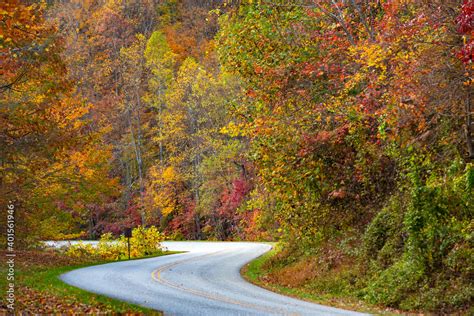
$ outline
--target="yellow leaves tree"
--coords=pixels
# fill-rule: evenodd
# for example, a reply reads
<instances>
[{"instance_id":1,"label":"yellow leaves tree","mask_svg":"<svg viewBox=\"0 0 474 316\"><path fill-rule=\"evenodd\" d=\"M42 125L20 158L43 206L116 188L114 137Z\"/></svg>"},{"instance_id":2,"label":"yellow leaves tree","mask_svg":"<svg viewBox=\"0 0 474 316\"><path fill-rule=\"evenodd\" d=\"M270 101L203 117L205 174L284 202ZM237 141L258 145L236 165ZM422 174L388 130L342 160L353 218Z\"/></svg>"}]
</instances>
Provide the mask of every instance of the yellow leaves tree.
<instances>
[{"instance_id":1,"label":"yellow leaves tree","mask_svg":"<svg viewBox=\"0 0 474 316\"><path fill-rule=\"evenodd\" d=\"M164 155L163 140L163 114L166 108L166 97L167 90L171 83L174 76L174 69L176 62L176 57L169 47L165 36L159 31L154 31L147 42L144 54L147 66L151 71L151 75L148 81L148 88L146 93L143 98L145 103L150 107L156 111L156 122L155 126L150 126L150 130L152 142L158 145L159 157L161 166L163 166Z\"/></svg>"},{"instance_id":2,"label":"yellow leaves tree","mask_svg":"<svg viewBox=\"0 0 474 316\"><path fill-rule=\"evenodd\" d=\"M157 166L152 166L149 171L148 181L146 190L147 194L146 201L149 214L147 215L150 217L162 216L167 217L175 211L178 211L180 207L180 202L179 198L182 190L183 179L182 177L173 166L169 166L163 169L162 169Z\"/></svg>"}]
</instances>

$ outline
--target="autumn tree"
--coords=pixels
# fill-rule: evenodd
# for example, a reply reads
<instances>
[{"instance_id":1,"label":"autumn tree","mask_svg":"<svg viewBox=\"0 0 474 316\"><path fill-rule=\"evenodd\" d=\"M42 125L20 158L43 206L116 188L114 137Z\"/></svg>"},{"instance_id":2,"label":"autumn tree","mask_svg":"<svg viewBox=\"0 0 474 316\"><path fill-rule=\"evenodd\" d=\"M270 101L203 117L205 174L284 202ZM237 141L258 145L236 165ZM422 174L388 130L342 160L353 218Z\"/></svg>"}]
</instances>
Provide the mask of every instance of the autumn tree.
<instances>
[{"instance_id":1,"label":"autumn tree","mask_svg":"<svg viewBox=\"0 0 474 316\"><path fill-rule=\"evenodd\" d=\"M221 61L226 69L241 76L247 92L247 102L240 103L235 112L239 129L251 138L250 157L255 159L259 184L269 191L274 203L265 205L265 213L275 216L281 226L284 241L299 254L324 253L330 249L344 250L340 245L350 241L367 247L380 256L371 257L370 267L377 266L381 275L368 269L368 278L374 277L367 289L365 298L373 302L389 304L409 304L411 293L422 291L418 284L428 282L430 272L450 270L443 262L457 249L466 247L461 227L466 228L469 216L465 212L470 205L469 184L456 194L452 184L470 175L470 166L464 159L466 144L462 126L465 121L465 104L469 97L469 85L465 84L464 67L458 57L462 37L454 27L460 2L452 1L334 1L257 2L247 1L237 10L222 16L218 45ZM392 295L384 296L383 284L406 284L401 275L420 270L418 283L397 288ZM462 280L445 272L442 279L451 286ZM455 199L457 207L450 207L443 203L444 199ZM394 250L388 261L386 249ZM436 308L453 302L442 301ZM394 220L384 225L384 218ZM391 230L388 238L383 232ZM332 257L322 258L331 262Z\"/></svg>"},{"instance_id":2,"label":"autumn tree","mask_svg":"<svg viewBox=\"0 0 474 316\"><path fill-rule=\"evenodd\" d=\"M115 194L118 187L117 182L108 173L108 164L110 157L110 148L101 144L101 131L92 131L88 117L90 105L78 95L73 83L68 79L66 68L60 57L62 48L60 40L54 36L54 27L44 20L44 6L35 4L29 6L18 2L7 2L2 5L2 50L5 54L5 61L11 68L6 67L1 79L5 84L0 96L2 127L2 179L1 183L2 203L13 202L16 207L16 219L19 243L26 244L39 238L52 238L62 233L78 232L81 227L85 228L89 222L90 207L97 203L103 203Z\"/></svg>"}]
</instances>

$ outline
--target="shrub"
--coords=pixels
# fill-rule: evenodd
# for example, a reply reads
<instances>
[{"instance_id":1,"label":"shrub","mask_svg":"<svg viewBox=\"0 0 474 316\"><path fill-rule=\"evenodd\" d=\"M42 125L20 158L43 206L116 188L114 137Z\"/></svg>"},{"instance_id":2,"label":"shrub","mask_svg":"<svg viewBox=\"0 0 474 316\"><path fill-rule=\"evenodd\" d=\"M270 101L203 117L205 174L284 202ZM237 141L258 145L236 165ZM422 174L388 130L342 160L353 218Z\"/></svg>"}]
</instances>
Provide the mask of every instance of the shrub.
<instances>
[{"instance_id":1,"label":"shrub","mask_svg":"<svg viewBox=\"0 0 474 316\"><path fill-rule=\"evenodd\" d=\"M405 231L403 225L403 211L405 207L404 202L405 196L401 194L393 197L385 208L378 213L369 225L363 237L363 255L373 264L381 268L385 268L390 265L401 256L403 252Z\"/></svg>"},{"instance_id":2,"label":"shrub","mask_svg":"<svg viewBox=\"0 0 474 316\"><path fill-rule=\"evenodd\" d=\"M73 244L67 249L65 253L69 256L75 258L86 257L99 257L98 253L94 245L87 243L80 242L76 244Z\"/></svg>"},{"instance_id":3,"label":"shrub","mask_svg":"<svg viewBox=\"0 0 474 316\"><path fill-rule=\"evenodd\" d=\"M109 231L109 233L103 234L100 239L96 249L99 256L104 259L111 260L118 260L125 257L127 253L127 245L121 240L114 240L112 235Z\"/></svg>"},{"instance_id":4,"label":"shrub","mask_svg":"<svg viewBox=\"0 0 474 316\"><path fill-rule=\"evenodd\" d=\"M76 233L65 234L63 233L59 233L52 238L50 239L53 240L74 240L84 238L87 236L87 232L83 231L82 232Z\"/></svg>"},{"instance_id":5,"label":"shrub","mask_svg":"<svg viewBox=\"0 0 474 316\"><path fill-rule=\"evenodd\" d=\"M132 236L130 240L131 248L131 257L138 257L150 255L158 253L162 251L161 243L164 239L164 235L160 233L156 227L152 226L148 228L144 228L143 226L139 226L132 230ZM126 239L123 235L120 239L120 241L126 243Z\"/></svg>"},{"instance_id":6,"label":"shrub","mask_svg":"<svg viewBox=\"0 0 474 316\"><path fill-rule=\"evenodd\" d=\"M75 258L84 256L97 257L108 260L116 260L128 258L128 251L127 238L122 235L119 239L114 239L111 233L106 233L101 236L101 238L96 246L80 242L69 247L66 251L67 255ZM148 228L140 226L132 230L132 236L130 239L130 249L131 257L136 258L151 255L158 254L163 251L161 243L164 239L164 235L160 233L156 227L152 226Z\"/></svg>"},{"instance_id":7,"label":"shrub","mask_svg":"<svg viewBox=\"0 0 474 316\"><path fill-rule=\"evenodd\" d=\"M397 307L405 298L407 293L409 293L419 286L419 282L422 280L424 273L423 268L416 262L405 259L398 262L374 277L372 281L364 291L365 292L364 299L373 304L383 304L388 306Z\"/></svg>"},{"instance_id":8,"label":"shrub","mask_svg":"<svg viewBox=\"0 0 474 316\"><path fill-rule=\"evenodd\" d=\"M395 196L387 206L374 219L368 227L364 236L365 258L369 258L368 284L363 293L364 298L371 303L382 304L403 309L420 309L436 311L450 311L468 306L474 297L473 276L474 252L472 248L473 235L472 231L473 181L474 176L472 165L466 165L464 172L456 161L446 174L433 174L423 178L416 170L409 174L411 182L400 196Z\"/></svg>"}]
</instances>

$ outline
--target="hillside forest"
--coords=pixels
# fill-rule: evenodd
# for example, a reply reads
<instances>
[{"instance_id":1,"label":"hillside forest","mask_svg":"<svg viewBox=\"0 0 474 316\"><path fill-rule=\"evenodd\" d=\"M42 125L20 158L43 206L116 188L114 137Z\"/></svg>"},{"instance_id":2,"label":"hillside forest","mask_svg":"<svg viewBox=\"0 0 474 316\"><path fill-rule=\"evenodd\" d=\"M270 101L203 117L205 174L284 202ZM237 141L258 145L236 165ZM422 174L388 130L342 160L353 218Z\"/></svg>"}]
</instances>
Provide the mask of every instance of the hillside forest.
<instances>
[{"instance_id":1,"label":"hillside forest","mask_svg":"<svg viewBox=\"0 0 474 316\"><path fill-rule=\"evenodd\" d=\"M0 2L0 205L15 202L17 243L25 248L45 239L99 238L103 233L121 234L125 228L155 225L169 239L279 241L279 252L267 264L270 282L310 291L353 296L370 303L404 310L446 313L471 309L474 296L474 163L474 110L473 99L474 1L470 0L252 0L52 0L44 1L10 0Z\"/></svg>"}]
</instances>

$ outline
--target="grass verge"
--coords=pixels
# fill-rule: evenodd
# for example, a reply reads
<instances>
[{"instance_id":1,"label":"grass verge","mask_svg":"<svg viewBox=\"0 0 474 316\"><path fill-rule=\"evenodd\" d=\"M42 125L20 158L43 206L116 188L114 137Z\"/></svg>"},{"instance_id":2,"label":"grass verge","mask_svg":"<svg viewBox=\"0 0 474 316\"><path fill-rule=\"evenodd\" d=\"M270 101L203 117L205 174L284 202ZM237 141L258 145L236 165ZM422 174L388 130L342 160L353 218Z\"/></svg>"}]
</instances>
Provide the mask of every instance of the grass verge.
<instances>
[{"instance_id":1,"label":"grass verge","mask_svg":"<svg viewBox=\"0 0 474 316\"><path fill-rule=\"evenodd\" d=\"M348 310L352 310L374 314L393 315L400 314L391 309L382 309L376 306L370 305L359 300L354 297L347 297L337 296L330 294L311 291L303 286L291 287L286 286L273 282L269 276L272 273L278 272L267 266L268 262L277 255L280 250L278 244L268 252L250 262L241 269L241 275L248 281L263 288L285 295L299 299L323 305L336 307Z\"/></svg>"},{"instance_id":2,"label":"grass verge","mask_svg":"<svg viewBox=\"0 0 474 316\"><path fill-rule=\"evenodd\" d=\"M15 282L16 312L47 314L53 313L94 314L134 314L161 315L162 313L140 306L93 293L68 285L59 279L60 275L72 270L93 265L104 264L118 261L85 258L77 260L65 257L51 251L26 251L17 253L15 265ZM178 253L168 251L152 256L131 259L133 260L154 257ZM6 311L6 298L2 297L0 311ZM6 278L2 277L0 283L1 289L6 289L7 285ZM0 271L2 275L6 276L7 268L2 265Z\"/></svg>"}]
</instances>

